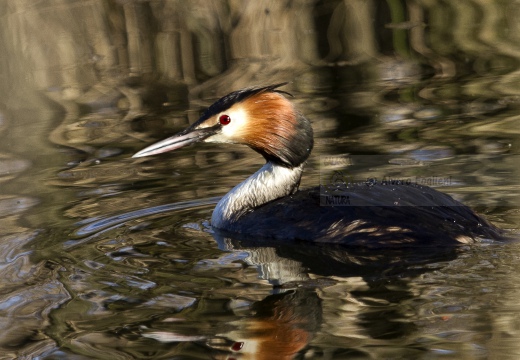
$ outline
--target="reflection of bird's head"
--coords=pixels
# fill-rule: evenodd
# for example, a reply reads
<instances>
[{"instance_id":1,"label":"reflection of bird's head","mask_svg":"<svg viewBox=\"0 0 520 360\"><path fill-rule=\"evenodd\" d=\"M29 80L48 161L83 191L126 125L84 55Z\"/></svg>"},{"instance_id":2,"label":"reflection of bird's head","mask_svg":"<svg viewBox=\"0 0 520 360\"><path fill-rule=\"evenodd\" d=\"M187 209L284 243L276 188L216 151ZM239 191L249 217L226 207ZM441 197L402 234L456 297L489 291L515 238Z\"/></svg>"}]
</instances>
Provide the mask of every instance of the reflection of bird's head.
<instances>
[{"instance_id":1,"label":"reflection of bird's head","mask_svg":"<svg viewBox=\"0 0 520 360\"><path fill-rule=\"evenodd\" d=\"M248 88L236 91L223 97L210 106L197 122L176 135L154 144L136 153L133 157L139 157L157 154L177 149L199 141L222 143L235 143L247 145L264 156L268 160L289 167L295 167L301 165L308 157L313 147L313 132L309 121L295 109L292 103L284 96L284 92L276 89L286 83L269 86Z\"/></svg>"},{"instance_id":2,"label":"reflection of bird's head","mask_svg":"<svg viewBox=\"0 0 520 360\"><path fill-rule=\"evenodd\" d=\"M234 340L230 347L231 355L226 359L247 359L266 360L277 359L282 360L295 358L296 354L304 348L311 341L313 332L321 320L319 316L321 310L319 300L314 293L309 293L305 292L290 292L269 296L261 301L253 304L252 308L254 315L250 317L244 317L232 323L236 327L224 336Z\"/></svg>"}]
</instances>

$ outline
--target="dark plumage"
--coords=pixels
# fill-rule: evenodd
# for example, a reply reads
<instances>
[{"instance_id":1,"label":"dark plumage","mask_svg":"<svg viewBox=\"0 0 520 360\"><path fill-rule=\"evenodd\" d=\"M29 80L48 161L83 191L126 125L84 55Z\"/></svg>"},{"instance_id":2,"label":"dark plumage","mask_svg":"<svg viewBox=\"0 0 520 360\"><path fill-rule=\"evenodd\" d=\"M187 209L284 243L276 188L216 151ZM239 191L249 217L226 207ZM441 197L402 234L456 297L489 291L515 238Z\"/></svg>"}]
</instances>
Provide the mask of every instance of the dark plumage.
<instances>
[{"instance_id":1,"label":"dark plumage","mask_svg":"<svg viewBox=\"0 0 520 360\"><path fill-rule=\"evenodd\" d=\"M441 246L472 243L483 239L494 240L503 239L502 231L495 227L468 207L455 200L450 196L425 186L411 184L391 185L374 183L369 186L364 184L349 185L347 189L332 192L324 187L319 187L298 191L294 194L271 202L257 208L243 216L225 232L245 234L249 238L293 239L307 241L332 243L368 247L423 246ZM328 197L340 195L348 197L349 203L333 206L327 206Z\"/></svg>"}]
</instances>

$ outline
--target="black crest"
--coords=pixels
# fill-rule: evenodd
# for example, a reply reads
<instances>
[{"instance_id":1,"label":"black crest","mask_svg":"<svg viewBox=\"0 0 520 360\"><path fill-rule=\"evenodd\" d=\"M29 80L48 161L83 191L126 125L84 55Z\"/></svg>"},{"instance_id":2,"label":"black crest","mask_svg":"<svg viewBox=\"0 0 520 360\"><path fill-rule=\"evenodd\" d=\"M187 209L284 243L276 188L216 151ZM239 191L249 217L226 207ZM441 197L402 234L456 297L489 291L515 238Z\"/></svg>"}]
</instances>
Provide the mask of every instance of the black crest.
<instances>
[{"instance_id":1,"label":"black crest","mask_svg":"<svg viewBox=\"0 0 520 360\"><path fill-rule=\"evenodd\" d=\"M266 92L275 92L285 94L291 96L293 96L286 92L276 89L287 84L287 82L261 87L252 87L239 90L231 93L221 98L211 105L203 114L197 122L198 123L202 122L213 116L218 114L228 109L235 104L243 101L251 96Z\"/></svg>"}]
</instances>

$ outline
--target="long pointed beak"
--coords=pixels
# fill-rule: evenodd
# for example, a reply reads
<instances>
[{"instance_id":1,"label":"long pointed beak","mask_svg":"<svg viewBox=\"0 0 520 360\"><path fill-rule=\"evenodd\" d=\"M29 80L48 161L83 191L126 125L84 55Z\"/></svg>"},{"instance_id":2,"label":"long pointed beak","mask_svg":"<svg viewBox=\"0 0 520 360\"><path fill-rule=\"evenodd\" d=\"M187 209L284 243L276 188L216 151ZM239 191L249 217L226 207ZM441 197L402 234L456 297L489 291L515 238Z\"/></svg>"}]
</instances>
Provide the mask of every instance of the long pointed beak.
<instances>
[{"instance_id":1,"label":"long pointed beak","mask_svg":"<svg viewBox=\"0 0 520 360\"><path fill-rule=\"evenodd\" d=\"M132 156L134 158L142 157L159 154L178 149L203 140L217 133L220 126L209 127L196 129L189 128L164 140L158 142L143 149Z\"/></svg>"}]
</instances>

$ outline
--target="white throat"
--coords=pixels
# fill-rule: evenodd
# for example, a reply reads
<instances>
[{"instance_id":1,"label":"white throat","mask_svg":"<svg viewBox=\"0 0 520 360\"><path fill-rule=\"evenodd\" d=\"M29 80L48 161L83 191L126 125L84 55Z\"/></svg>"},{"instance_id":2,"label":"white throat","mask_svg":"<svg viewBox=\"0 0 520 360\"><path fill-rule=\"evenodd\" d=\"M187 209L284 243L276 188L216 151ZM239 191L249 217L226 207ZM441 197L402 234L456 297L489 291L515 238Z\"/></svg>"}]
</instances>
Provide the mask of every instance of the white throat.
<instances>
[{"instance_id":1,"label":"white throat","mask_svg":"<svg viewBox=\"0 0 520 360\"><path fill-rule=\"evenodd\" d=\"M226 229L243 215L264 204L276 199L292 194L297 190L302 175L304 163L294 168L288 168L268 161L264 166L248 178L236 186L220 200L213 212L211 222L213 227L221 229Z\"/></svg>"}]
</instances>

